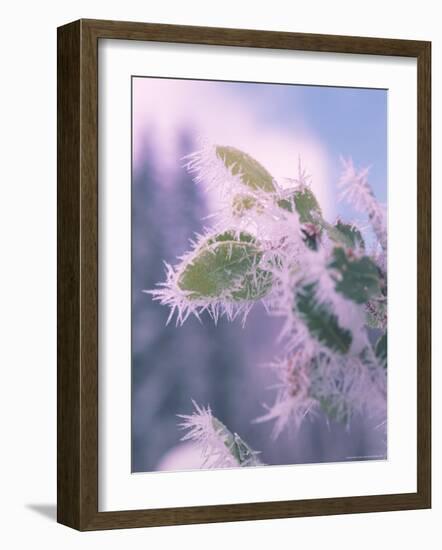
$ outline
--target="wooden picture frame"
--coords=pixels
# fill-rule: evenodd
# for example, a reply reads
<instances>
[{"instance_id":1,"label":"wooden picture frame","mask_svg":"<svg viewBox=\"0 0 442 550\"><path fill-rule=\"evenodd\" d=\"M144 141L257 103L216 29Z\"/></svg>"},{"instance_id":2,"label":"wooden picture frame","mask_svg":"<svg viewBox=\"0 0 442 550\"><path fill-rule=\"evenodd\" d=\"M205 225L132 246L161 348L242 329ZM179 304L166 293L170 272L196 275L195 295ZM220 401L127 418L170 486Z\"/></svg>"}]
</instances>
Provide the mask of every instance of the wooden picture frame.
<instances>
[{"instance_id":1,"label":"wooden picture frame","mask_svg":"<svg viewBox=\"0 0 442 550\"><path fill-rule=\"evenodd\" d=\"M430 42L401 40L184 26L96 20L80 20L58 28L58 373L58 522L79 530L91 530L263 519L427 508L431 507L431 422L430 349L431 343L430 308L431 292L430 269L431 222L430 218L431 122L431 46ZM106 512L98 512L98 122L98 43L99 39L132 40L338 53L412 57L417 59L418 81L418 174L417 210L418 214L418 287L417 472L417 493L411 493L222 505Z\"/></svg>"}]
</instances>

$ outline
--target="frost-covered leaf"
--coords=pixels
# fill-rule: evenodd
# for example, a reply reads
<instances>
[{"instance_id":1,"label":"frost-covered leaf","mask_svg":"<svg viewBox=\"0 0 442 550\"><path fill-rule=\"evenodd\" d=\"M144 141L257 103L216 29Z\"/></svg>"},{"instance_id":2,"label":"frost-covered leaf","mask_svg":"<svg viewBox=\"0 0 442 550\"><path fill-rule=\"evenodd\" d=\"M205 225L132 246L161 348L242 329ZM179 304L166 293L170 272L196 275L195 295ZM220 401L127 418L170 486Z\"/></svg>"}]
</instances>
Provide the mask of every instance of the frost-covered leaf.
<instances>
[{"instance_id":1,"label":"frost-covered leaf","mask_svg":"<svg viewBox=\"0 0 442 550\"><path fill-rule=\"evenodd\" d=\"M179 426L188 431L181 439L194 441L201 446L205 464L211 468L224 467L232 467L236 466L247 467L263 465L258 458L259 452L255 451L237 434L232 432L217 418L212 413L210 407L205 408L198 406L194 401L195 412L190 415L177 415L184 420Z\"/></svg>"},{"instance_id":2,"label":"frost-covered leaf","mask_svg":"<svg viewBox=\"0 0 442 550\"><path fill-rule=\"evenodd\" d=\"M292 195L289 197L278 200L278 206L288 211L292 212L294 207L298 213L299 217L301 223L315 223L321 218L322 214L319 204L315 196L309 187L304 187L304 188L294 191Z\"/></svg>"},{"instance_id":3,"label":"frost-covered leaf","mask_svg":"<svg viewBox=\"0 0 442 550\"><path fill-rule=\"evenodd\" d=\"M258 453L251 448L239 435L228 430L224 424L220 420L213 416L212 420L214 427L219 436L223 441L224 445L238 463L239 466L256 466L262 464L257 457Z\"/></svg>"},{"instance_id":4,"label":"frost-covered leaf","mask_svg":"<svg viewBox=\"0 0 442 550\"><path fill-rule=\"evenodd\" d=\"M262 211L263 207L261 203L257 200L257 198L251 195L241 193L235 195L232 201L232 210L234 215L240 217L250 210L254 209L258 211Z\"/></svg>"},{"instance_id":5,"label":"frost-covered leaf","mask_svg":"<svg viewBox=\"0 0 442 550\"><path fill-rule=\"evenodd\" d=\"M380 290L379 275L378 269L376 265L369 257L365 256L359 258L353 257L340 247L333 248L332 260L328 266L338 273L336 279L336 291L359 304L365 303L372 296L378 294Z\"/></svg>"},{"instance_id":6,"label":"frost-covered leaf","mask_svg":"<svg viewBox=\"0 0 442 550\"><path fill-rule=\"evenodd\" d=\"M367 390L370 384L368 375L359 356L348 355L341 358L317 356L312 364L312 382L311 393L317 400L323 412L332 420L343 423L348 424L356 411L362 411L367 401Z\"/></svg>"},{"instance_id":7,"label":"frost-covered leaf","mask_svg":"<svg viewBox=\"0 0 442 550\"><path fill-rule=\"evenodd\" d=\"M262 296L269 288L270 276L257 268L263 254L256 241L250 233L242 232L238 235L231 231L227 231L209 239L201 245L196 254L189 263L185 265L178 279L178 287L187 293L190 300L219 297L230 298L234 300L255 299Z\"/></svg>"},{"instance_id":8,"label":"frost-covered leaf","mask_svg":"<svg viewBox=\"0 0 442 550\"><path fill-rule=\"evenodd\" d=\"M295 206L300 218L301 223L314 222L323 215L318 202L315 196L311 190L307 187L302 190L295 192L294 197Z\"/></svg>"},{"instance_id":9,"label":"frost-covered leaf","mask_svg":"<svg viewBox=\"0 0 442 550\"><path fill-rule=\"evenodd\" d=\"M218 145L216 148L216 153L233 175L238 175L244 184L254 190L259 190L271 193L276 191L272 176L261 164L248 154L236 148L228 146L222 146Z\"/></svg>"},{"instance_id":10,"label":"frost-covered leaf","mask_svg":"<svg viewBox=\"0 0 442 550\"><path fill-rule=\"evenodd\" d=\"M365 244L361 232L357 228L350 224L347 224L340 221L333 225L324 222L324 226L330 239L335 242L343 245L348 248L365 250Z\"/></svg>"},{"instance_id":11,"label":"frost-covered leaf","mask_svg":"<svg viewBox=\"0 0 442 550\"><path fill-rule=\"evenodd\" d=\"M272 273L259 268L256 268L253 272L246 275L242 281L240 289L232 292L232 298L235 300L258 300L265 296L270 290L272 286L273 278Z\"/></svg>"},{"instance_id":12,"label":"frost-covered leaf","mask_svg":"<svg viewBox=\"0 0 442 550\"><path fill-rule=\"evenodd\" d=\"M305 286L296 293L296 310L307 326L311 335L327 347L334 351L344 354L349 351L352 341L352 337L351 332L343 328L339 325L337 316L331 311L327 305L318 303L315 292L316 285L312 283Z\"/></svg>"}]
</instances>

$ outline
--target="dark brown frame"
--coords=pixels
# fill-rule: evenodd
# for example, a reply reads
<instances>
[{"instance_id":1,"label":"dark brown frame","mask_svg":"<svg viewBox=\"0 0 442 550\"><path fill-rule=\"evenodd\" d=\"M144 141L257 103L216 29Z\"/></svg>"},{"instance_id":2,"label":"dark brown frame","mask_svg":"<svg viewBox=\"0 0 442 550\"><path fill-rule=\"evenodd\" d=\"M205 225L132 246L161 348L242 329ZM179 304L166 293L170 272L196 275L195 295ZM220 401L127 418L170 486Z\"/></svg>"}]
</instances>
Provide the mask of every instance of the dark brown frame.
<instances>
[{"instance_id":1,"label":"dark brown frame","mask_svg":"<svg viewBox=\"0 0 442 550\"><path fill-rule=\"evenodd\" d=\"M58 522L80 530L91 530L338 514L427 508L431 507L431 381L430 357L431 335L431 282L430 278L431 200L431 42L278 32L92 20L80 20L58 28L58 385ZM252 503L241 504L106 512L98 512L98 165L98 40L102 38L311 51L417 57L418 77L418 191L417 200L418 222L418 381L417 392L418 421L417 493Z\"/></svg>"}]
</instances>

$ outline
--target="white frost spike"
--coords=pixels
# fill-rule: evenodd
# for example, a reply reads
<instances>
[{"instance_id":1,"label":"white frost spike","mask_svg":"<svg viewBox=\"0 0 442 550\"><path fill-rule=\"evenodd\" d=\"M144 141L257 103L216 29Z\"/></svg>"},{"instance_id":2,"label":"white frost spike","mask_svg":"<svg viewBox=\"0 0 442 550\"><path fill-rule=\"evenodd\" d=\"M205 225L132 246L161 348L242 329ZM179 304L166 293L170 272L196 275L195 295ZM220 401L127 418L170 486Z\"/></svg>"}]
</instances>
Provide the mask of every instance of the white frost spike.
<instances>
[{"instance_id":1,"label":"white frost spike","mask_svg":"<svg viewBox=\"0 0 442 550\"><path fill-rule=\"evenodd\" d=\"M209 406L206 408L198 406L196 402L192 400L195 411L192 415L177 415L184 420L178 426L188 431L181 439L182 441L191 440L201 446L203 461L203 467L214 468L223 468L255 466L262 464L257 458L258 452L252 450L241 440L237 434L231 434L219 420L213 416Z\"/></svg>"},{"instance_id":2,"label":"white frost spike","mask_svg":"<svg viewBox=\"0 0 442 550\"><path fill-rule=\"evenodd\" d=\"M324 357L319 361L312 381L313 393L318 400L323 400L333 408L335 418L349 422L353 413L359 413L376 419L385 418L386 380L384 376L385 370L376 363L367 367L367 359L363 362L359 356L350 356L343 359L337 360L333 357L329 358Z\"/></svg>"},{"instance_id":3,"label":"white frost spike","mask_svg":"<svg viewBox=\"0 0 442 550\"><path fill-rule=\"evenodd\" d=\"M185 163L184 165L188 172L194 176L194 180L197 184L201 183L205 185L207 190L213 190L220 193L222 197L230 194L231 188L244 189L244 185L239 174L233 175L229 168L227 168L222 159L218 158L215 145L202 141L202 145L201 149L184 157Z\"/></svg>"},{"instance_id":4,"label":"white frost spike","mask_svg":"<svg viewBox=\"0 0 442 550\"><path fill-rule=\"evenodd\" d=\"M255 422L260 422L276 420L272 431L272 437L275 439L280 435L284 428L290 424L293 429L297 430L307 415L314 413L318 406L318 402L310 396L310 385L309 364L312 358L307 355L303 349L288 357L270 364L268 366L276 371L278 382L275 386L277 390L276 400L272 406L265 406L268 412L262 416L255 419Z\"/></svg>"},{"instance_id":5,"label":"white frost spike","mask_svg":"<svg viewBox=\"0 0 442 550\"><path fill-rule=\"evenodd\" d=\"M290 190L304 191L306 189L311 189L311 181L312 177L302 165L301 157L299 154L298 159L298 173L297 178L290 178L286 177L280 178L280 182L284 185L280 186L284 189L287 188Z\"/></svg>"},{"instance_id":6,"label":"white frost spike","mask_svg":"<svg viewBox=\"0 0 442 550\"><path fill-rule=\"evenodd\" d=\"M228 229L245 230L263 239L268 239L270 235L274 235L279 221L285 222L289 220L293 226L293 219L299 220L297 215L289 216L287 212L281 210L275 203L275 195L259 188L254 188L244 183L241 172L234 175L217 153L217 146L203 141L202 146L198 151L184 157L185 167L193 177L195 183L204 185L205 189L217 197L217 209L209 216L214 218L217 231ZM240 208L237 203L242 200L256 206L248 208ZM280 192L277 182L273 180L276 194ZM285 231L289 232L290 228L285 224Z\"/></svg>"},{"instance_id":7,"label":"white frost spike","mask_svg":"<svg viewBox=\"0 0 442 550\"><path fill-rule=\"evenodd\" d=\"M184 420L178 426L189 431L181 439L182 441L189 440L194 441L201 446L203 461L203 466L208 466L209 462L211 467L215 468L232 467L238 466L237 462L226 446L224 440L221 436L221 430L215 428L213 416L210 407L205 408L199 406L192 400L195 410L192 415L177 415Z\"/></svg>"},{"instance_id":8,"label":"white frost spike","mask_svg":"<svg viewBox=\"0 0 442 550\"><path fill-rule=\"evenodd\" d=\"M368 182L368 178L369 168L365 168L359 171L356 170L351 159L346 160L341 158L343 169L338 185L342 190L340 198L346 200L355 207L356 210L367 213L374 232L384 252L387 250L387 232L386 211L385 207L378 202L375 197L371 187Z\"/></svg>"}]
</instances>

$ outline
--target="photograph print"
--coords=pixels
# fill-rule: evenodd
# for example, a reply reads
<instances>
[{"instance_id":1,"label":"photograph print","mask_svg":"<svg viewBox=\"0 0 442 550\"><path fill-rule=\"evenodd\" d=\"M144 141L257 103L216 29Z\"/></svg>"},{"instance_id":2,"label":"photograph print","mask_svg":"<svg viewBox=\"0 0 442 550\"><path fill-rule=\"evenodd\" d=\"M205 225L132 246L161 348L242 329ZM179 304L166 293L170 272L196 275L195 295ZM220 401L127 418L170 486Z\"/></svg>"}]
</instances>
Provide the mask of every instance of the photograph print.
<instances>
[{"instance_id":1,"label":"photograph print","mask_svg":"<svg viewBox=\"0 0 442 550\"><path fill-rule=\"evenodd\" d=\"M216 81L132 76L132 242L132 367L132 473L310 464L387 459L387 90L274 83Z\"/></svg>"}]
</instances>

